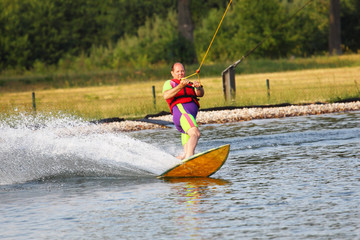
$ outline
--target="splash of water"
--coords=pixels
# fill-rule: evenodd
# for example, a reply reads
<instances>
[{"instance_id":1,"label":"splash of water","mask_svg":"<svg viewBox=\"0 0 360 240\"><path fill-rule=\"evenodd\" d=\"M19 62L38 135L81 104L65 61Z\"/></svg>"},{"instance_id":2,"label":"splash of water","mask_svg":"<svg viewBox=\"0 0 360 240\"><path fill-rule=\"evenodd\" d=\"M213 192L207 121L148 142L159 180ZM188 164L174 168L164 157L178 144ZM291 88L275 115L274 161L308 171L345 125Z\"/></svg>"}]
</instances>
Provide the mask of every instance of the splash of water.
<instances>
[{"instance_id":1,"label":"splash of water","mask_svg":"<svg viewBox=\"0 0 360 240\"><path fill-rule=\"evenodd\" d=\"M21 113L13 116L0 116L0 185L16 183L54 177L83 176L109 176L124 177L137 176L151 176L158 175L180 162L176 158L151 145L132 138L122 133L111 132L98 125L92 124L74 117L61 114L39 114L35 115Z\"/></svg>"}]
</instances>

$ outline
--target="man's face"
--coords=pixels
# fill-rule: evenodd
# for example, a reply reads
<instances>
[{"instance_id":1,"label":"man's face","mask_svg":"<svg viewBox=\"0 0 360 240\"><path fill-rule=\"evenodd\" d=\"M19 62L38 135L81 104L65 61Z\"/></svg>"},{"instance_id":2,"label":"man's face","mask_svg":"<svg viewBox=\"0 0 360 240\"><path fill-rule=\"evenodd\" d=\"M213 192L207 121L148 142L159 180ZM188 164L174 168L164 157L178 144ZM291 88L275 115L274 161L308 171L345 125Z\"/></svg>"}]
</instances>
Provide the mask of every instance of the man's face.
<instances>
[{"instance_id":1,"label":"man's face","mask_svg":"<svg viewBox=\"0 0 360 240\"><path fill-rule=\"evenodd\" d=\"M173 68L173 72L172 70L171 73L174 79L179 79L180 81L180 79L185 77L185 70L183 66L184 65L177 63L179 64L175 64Z\"/></svg>"}]
</instances>

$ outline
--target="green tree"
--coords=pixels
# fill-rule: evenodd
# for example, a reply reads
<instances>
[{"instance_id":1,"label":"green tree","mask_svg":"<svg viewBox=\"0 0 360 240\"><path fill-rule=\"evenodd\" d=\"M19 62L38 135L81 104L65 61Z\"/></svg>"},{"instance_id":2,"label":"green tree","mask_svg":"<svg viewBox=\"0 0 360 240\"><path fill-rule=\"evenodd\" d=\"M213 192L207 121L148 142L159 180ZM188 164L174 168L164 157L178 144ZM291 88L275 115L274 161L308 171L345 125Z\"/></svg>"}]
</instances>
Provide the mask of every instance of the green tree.
<instances>
[{"instance_id":1,"label":"green tree","mask_svg":"<svg viewBox=\"0 0 360 240\"><path fill-rule=\"evenodd\" d=\"M1 30L2 49L4 58L2 61L4 67L9 66L22 66L28 68L32 66L35 61L40 61L49 64L56 64L59 59L66 54L75 55L87 50L94 44L104 44L108 39L106 24L103 19L94 17L95 15L101 16L101 2L93 0L80 0L76 1L66 0L2 0L3 8L1 12L1 18L4 26Z\"/></svg>"},{"instance_id":2,"label":"green tree","mask_svg":"<svg viewBox=\"0 0 360 240\"><path fill-rule=\"evenodd\" d=\"M177 16L175 12L169 12L167 19L162 19L159 15L146 21L145 25L139 28L136 36L126 35L124 38L120 39L114 49L114 53L113 60L116 66L123 65L139 66L143 67L151 63L164 62L171 62L178 58L178 54L179 54L177 46L178 37L177 30Z\"/></svg>"},{"instance_id":3,"label":"green tree","mask_svg":"<svg viewBox=\"0 0 360 240\"><path fill-rule=\"evenodd\" d=\"M329 4L328 0L318 0L314 1L300 12L289 25L291 26L290 30L290 34L294 37L296 44L291 53L298 56L310 56L316 54L328 52L329 19L328 10L329 12ZM289 11L293 12L297 9L304 5L307 0L300 0L302 1L290 3Z\"/></svg>"},{"instance_id":4,"label":"green tree","mask_svg":"<svg viewBox=\"0 0 360 240\"><path fill-rule=\"evenodd\" d=\"M193 21L194 47L191 42L184 41L178 33L177 4L184 1L152 0L76 0L0 0L0 70L8 68L31 68L36 63L55 65L62 59L72 59L78 55L89 63L103 64L106 68L116 68L122 65L145 65L149 63L181 61L192 63L196 54L199 62L202 59L227 5L230 0L187 0L189 12ZM232 61L239 58L265 38L308 0L242 0L233 2L206 60L209 61ZM274 58L292 55L306 56L328 52L329 18L329 0L315 0L292 20L286 23L281 29L266 40L251 56ZM360 0L341 0L341 36L344 50L356 52L360 49Z\"/></svg>"},{"instance_id":5,"label":"green tree","mask_svg":"<svg viewBox=\"0 0 360 240\"><path fill-rule=\"evenodd\" d=\"M169 12L173 11L176 7L176 1L160 0L105 0L108 6L108 12L111 17L111 22L109 23L113 32L112 39L114 43L120 38L125 36L126 34L132 36L138 34L138 28L144 25L147 19L151 18L156 15L161 18L166 18Z\"/></svg>"},{"instance_id":6,"label":"green tree","mask_svg":"<svg viewBox=\"0 0 360 240\"><path fill-rule=\"evenodd\" d=\"M192 0L190 3L190 7L192 16L192 20L194 21L195 28L200 25L204 18L206 18L211 15L211 11L212 9L219 10L224 10L227 6L229 2L229 0ZM235 1L236 0L232 1L235 2Z\"/></svg>"},{"instance_id":7,"label":"green tree","mask_svg":"<svg viewBox=\"0 0 360 240\"><path fill-rule=\"evenodd\" d=\"M281 24L285 16L284 8L280 4L278 0L270 0L266 1L254 0L245 0L234 3L232 8L226 17L212 47L210 57L213 61L217 59L224 60L232 60L239 58L258 44L262 39L268 35ZM286 54L288 49L285 44L289 41L285 30L281 30L269 38L253 55L258 56L275 58ZM202 29L196 32L196 39L201 56L208 46L200 43L204 42L209 43L204 39L211 39L224 11L222 8L218 10L213 10L207 19L204 19Z\"/></svg>"},{"instance_id":8,"label":"green tree","mask_svg":"<svg viewBox=\"0 0 360 240\"><path fill-rule=\"evenodd\" d=\"M360 0L341 0L341 37L344 48L345 51L360 52Z\"/></svg>"},{"instance_id":9,"label":"green tree","mask_svg":"<svg viewBox=\"0 0 360 240\"><path fill-rule=\"evenodd\" d=\"M1 65L3 69L9 66L27 66L27 60L31 54L29 50L30 46L28 39L29 39L29 35L26 31L29 27L28 20L30 17L25 14L31 7L30 2L23 2L19 0L3 0L1 3L1 8L0 17L2 25L0 29L1 47Z\"/></svg>"}]
</instances>

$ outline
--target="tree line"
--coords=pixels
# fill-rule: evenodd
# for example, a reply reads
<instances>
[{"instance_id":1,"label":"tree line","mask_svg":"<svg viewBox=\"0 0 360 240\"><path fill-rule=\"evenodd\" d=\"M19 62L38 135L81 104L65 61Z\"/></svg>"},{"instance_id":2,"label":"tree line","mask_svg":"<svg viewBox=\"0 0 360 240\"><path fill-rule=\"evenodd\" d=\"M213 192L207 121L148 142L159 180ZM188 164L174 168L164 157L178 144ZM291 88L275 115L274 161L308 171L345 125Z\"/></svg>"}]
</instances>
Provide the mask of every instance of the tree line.
<instances>
[{"instance_id":1,"label":"tree line","mask_svg":"<svg viewBox=\"0 0 360 240\"><path fill-rule=\"evenodd\" d=\"M205 52L228 3L228 0L131 0L75 0L0 0L0 71L8 69L31 69L37 66L56 66L79 63L87 68L114 69L125 67L142 67L150 64L169 63L176 61L191 63L199 61ZM279 26L286 23L281 29L272 35L253 53L251 57L278 58L293 56L307 57L316 54L324 54L329 51L330 5L331 0L315 0L288 22L288 17L303 5L307 0L234 0L215 40L207 60L211 62L237 60ZM337 7L341 22L340 34L341 38L341 47L343 52L358 52L360 48L360 0L337 0L341 4Z\"/></svg>"}]
</instances>

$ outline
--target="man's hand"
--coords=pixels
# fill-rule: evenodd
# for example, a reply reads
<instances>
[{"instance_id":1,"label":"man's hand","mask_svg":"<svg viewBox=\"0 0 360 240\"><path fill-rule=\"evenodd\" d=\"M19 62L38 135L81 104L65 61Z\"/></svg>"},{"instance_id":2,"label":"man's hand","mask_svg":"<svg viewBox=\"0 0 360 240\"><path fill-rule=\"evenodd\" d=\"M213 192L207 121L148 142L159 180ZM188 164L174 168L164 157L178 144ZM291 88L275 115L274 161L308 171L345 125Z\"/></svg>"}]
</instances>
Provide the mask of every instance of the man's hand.
<instances>
[{"instance_id":1,"label":"man's hand","mask_svg":"<svg viewBox=\"0 0 360 240\"><path fill-rule=\"evenodd\" d=\"M193 82L193 87L198 88L201 86L200 82L196 80Z\"/></svg>"},{"instance_id":2,"label":"man's hand","mask_svg":"<svg viewBox=\"0 0 360 240\"><path fill-rule=\"evenodd\" d=\"M181 90L189 83L189 80L185 79L181 79L179 84L175 87L164 92L163 95L164 99L166 100L172 98Z\"/></svg>"},{"instance_id":3,"label":"man's hand","mask_svg":"<svg viewBox=\"0 0 360 240\"><path fill-rule=\"evenodd\" d=\"M198 81L194 81L193 83L193 87L195 87L195 92L198 97L203 97L204 95L204 90L200 82Z\"/></svg>"},{"instance_id":4,"label":"man's hand","mask_svg":"<svg viewBox=\"0 0 360 240\"><path fill-rule=\"evenodd\" d=\"M181 79L180 84L179 85L183 88L187 85L189 84L189 80L187 79Z\"/></svg>"}]
</instances>

